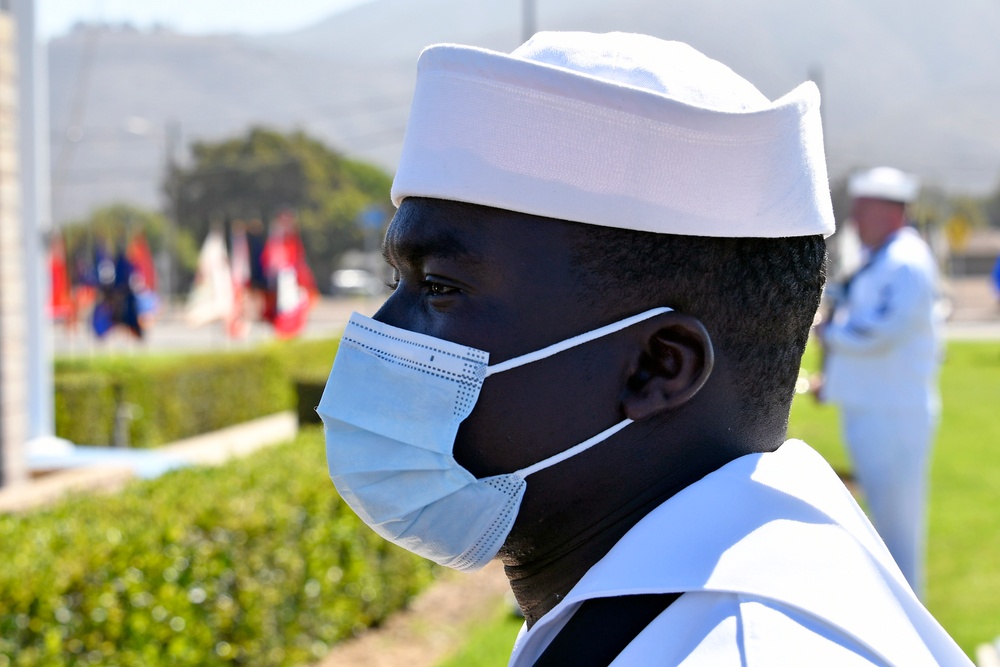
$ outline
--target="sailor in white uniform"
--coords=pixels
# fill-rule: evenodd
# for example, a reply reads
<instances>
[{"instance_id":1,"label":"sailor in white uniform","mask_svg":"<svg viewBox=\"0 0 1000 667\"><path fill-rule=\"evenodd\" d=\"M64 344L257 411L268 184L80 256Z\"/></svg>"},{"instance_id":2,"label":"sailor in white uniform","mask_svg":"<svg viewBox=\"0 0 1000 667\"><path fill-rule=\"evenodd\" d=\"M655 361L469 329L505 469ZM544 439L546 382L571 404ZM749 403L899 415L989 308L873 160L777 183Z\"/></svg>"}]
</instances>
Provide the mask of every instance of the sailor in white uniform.
<instances>
[{"instance_id":1,"label":"sailor in white uniform","mask_svg":"<svg viewBox=\"0 0 1000 667\"><path fill-rule=\"evenodd\" d=\"M372 319L354 314L344 333L318 410L325 423L329 472L341 496L375 532L396 544L451 568L473 571L499 556L526 619L511 661L519 667L646 665L970 665L969 661L915 597L867 519L826 463L804 443L786 440L788 417L802 355L823 287L826 239L834 227L823 149L818 90L809 81L774 102L730 69L684 44L634 34L540 33L510 54L456 45L430 46L419 58L415 96L391 196L397 208L382 249L395 275L394 292Z\"/></svg>"},{"instance_id":2,"label":"sailor in white uniform","mask_svg":"<svg viewBox=\"0 0 1000 667\"><path fill-rule=\"evenodd\" d=\"M914 178L893 168L881 167L854 175L848 185L853 198L852 219L868 253L867 260L848 282L833 313L832 320L820 329L825 350L824 379L820 397L840 407L844 434L857 479L866 498L875 525L914 590L923 597L929 458L939 412L937 377L941 353L940 324L934 304L939 290L937 264L928 246L906 222L905 205L916 197L918 186Z\"/></svg>"}]
</instances>

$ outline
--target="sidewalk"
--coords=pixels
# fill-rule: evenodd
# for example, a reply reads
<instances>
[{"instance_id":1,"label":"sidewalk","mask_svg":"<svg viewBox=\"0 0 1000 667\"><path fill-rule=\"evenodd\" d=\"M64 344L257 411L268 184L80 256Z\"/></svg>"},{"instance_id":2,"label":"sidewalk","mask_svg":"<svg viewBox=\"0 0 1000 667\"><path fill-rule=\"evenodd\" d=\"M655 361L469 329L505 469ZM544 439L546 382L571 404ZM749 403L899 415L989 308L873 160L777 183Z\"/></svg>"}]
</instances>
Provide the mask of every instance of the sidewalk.
<instances>
[{"instance_id":1,"label":"sidewalk","mask_svg":"<svg viewBox=\"0 0 1000 667\"><path fill-rule=\"evenodd\" d=\"M981 330L1000 329L1000 300L988 276L950 278L945 285L945 292L952 302L952 311L947 327L950 334L953 329L963 331L968 329Z\"/></svg>"},{"instance_id":2,"label":"sidewalk","mask_svg":"<svg viewBox=\"0 0 1000 667\"><path fill-rule=\"evenodd\" d=\"M153 450L133 450L155 452L165 458L175 459L189 465L219 465L232 458L245 456L261 448L278 444L294 438L298 428L296 415L291 410L158 447ZM114 492L136 477L136 469L109 458L110 463L70 468L46 475L22 484L0 489L0 513L21 512L53 503L69 492Z\"/></svg>"}]
</instances>

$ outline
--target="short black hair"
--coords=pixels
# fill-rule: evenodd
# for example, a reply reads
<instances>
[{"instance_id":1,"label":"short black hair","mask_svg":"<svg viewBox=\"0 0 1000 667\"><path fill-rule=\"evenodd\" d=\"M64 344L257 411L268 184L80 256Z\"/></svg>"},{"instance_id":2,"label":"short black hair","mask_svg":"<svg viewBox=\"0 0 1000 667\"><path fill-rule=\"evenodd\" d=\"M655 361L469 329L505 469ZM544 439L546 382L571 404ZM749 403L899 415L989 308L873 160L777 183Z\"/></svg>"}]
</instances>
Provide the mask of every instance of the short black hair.
<instances>
[{"instance_id":1,"label":"short black hair","mask_svg":"<svg viewBox=\"0 0 1000 667\"><path fill-rule=\"evenodd\" d=\"M574 261L586 299L594 306L639 311L661 305L698 318L705 325L716 349L730 360L749 426L777 413L784 420L794 391L802 357L825 281L826 245L821 235L784 238L721 238L662 234L578 224L573 243Z\"/></svg>"}]
</instances>

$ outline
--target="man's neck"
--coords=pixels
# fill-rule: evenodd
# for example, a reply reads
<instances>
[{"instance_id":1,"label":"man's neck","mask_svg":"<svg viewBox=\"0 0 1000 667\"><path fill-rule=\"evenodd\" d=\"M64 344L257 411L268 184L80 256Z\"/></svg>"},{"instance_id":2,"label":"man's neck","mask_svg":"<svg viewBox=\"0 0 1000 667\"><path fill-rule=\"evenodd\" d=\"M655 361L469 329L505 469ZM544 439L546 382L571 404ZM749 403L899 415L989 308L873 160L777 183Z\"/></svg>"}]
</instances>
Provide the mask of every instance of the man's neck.
<instances>
[{"instance_id":1,"label":"man's neck","mask_svg":"<svg viewBox=\"0 0 1000 667\"><path fill-rule=\"evenodd\" d=\"M637 483L637 488L645 488L644 492L633 495L629 500L602 518L591 518L575 539L559 546L538 552L537 556L525 558L501 553L511 587L529 627L563 600L571 590L595 564L599 561L638 523L654 509L682 490L741 454L722 447L697 446L688 456L679 458L658 476L658 484ZM707 457L704 452L714 452L715 457Z\"/></svg>"},{"instance_id":2,"label":"man's neck","mask_svg":"<svg viewBox=\"0 0 1000 667\"><path fill-rule=\"evenodd\" d=\"M575 545L568 545L553 557L522 562L505 562L505 570L513 593L529 627L561 602L592 566L602 559L621 538L650 511L666 499L658 498L622 515L618 520L599 531L587 536Z\"/></svg>"},{"instance_id":3,"label":"man's neck","mask_svg":"<svg viewBox=\"0 0 1000 667\"><path fill-rule=\"evenodd\" d=\"M769 420L753 431L743 431L744 438L730 439L718 431L706 435L706 439L688 443L685 454L669 458L662 470L649 472L655 477L656 482L636 479L635 488L645 488L645 492L637 494L602 518L591 516L571 542L538 550L521 550L517 553L501 551L501 555L512 590L529 627L560 603L594 565L599 561L640 521L653 510L679 492L730 461L745 454L776 449L784 441L786 424L784 420ZM537 535L527 543L537 545L544 542L544 537ZM729 435L736 430L722 429Z\"/></svg>"}]
</instances>

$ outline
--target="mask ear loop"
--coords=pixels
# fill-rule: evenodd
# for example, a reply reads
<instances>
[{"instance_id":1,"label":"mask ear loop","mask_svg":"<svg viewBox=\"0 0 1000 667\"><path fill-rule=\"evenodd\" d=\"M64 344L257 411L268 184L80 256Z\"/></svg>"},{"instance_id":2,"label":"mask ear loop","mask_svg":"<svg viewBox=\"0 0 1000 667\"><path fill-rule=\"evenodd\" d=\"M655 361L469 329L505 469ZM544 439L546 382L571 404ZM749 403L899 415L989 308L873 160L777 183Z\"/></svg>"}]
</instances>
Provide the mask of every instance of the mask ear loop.
<instances>
[{"instance_id":1,"label":"mask ear loop","mask_svg":"<svg viewBox=\"0 0 1000 667\"><path fill-rule=\"evenodd\" d=\"M673 310L668 307L658 307L554 344L537 351L513 358L486 368L486 376L498 373L548 357L563 351L624 329L655 316ZM609 438L633 422L633 419L626 418L592 437L555 455L512 473L516 477L523 479L534 473L557 464L580 453Z\"/></svg>"},{"instance_id":2,"label":"mask ear loop","mask_svg":"<svg viewBox=\"0 0 1000 667\"><path fill-rule=\"evenodd\" d=\"M659 314L674 310L668 307L658 307L625 319L556 343L536 351L512 358L494 365L486 367L485 377L546 358L560 352L622 330Z\"/></svg>"},{"instance_id":3,"label":"mask ear loop","mask_svg":"<svg viewBox=\"0 0 1000 667\"><path fill-rule=\"evenodd\" d=\"M627 418L581 443L541 461L513 473L517 477L523 479L536 472L557 464L580 453L609 438L633 422L632 419Z\"/></svg>"}]
</instances>

